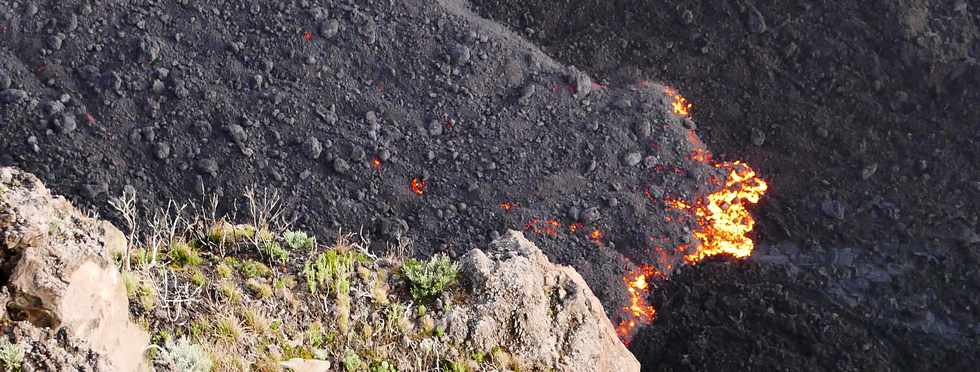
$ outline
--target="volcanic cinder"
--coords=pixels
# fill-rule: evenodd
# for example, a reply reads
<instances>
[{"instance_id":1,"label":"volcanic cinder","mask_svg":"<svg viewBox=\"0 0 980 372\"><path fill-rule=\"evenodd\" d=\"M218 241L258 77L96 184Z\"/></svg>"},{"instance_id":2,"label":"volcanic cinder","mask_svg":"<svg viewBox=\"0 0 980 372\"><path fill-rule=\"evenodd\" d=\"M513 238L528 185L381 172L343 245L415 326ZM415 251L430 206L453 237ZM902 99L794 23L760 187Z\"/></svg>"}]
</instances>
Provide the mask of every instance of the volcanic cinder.
<instances>
[{"instance_id":1,"label":"volcanic cinder","mask_svg":"<svg viewBox=\"0 0 980 372\"><path fill-rule=\"evenodd\" d=\"M218 195L225 210L234 210L245 187L280 189L298 225L327 238L341 228L360 230L380 249L409 241L415 255L443 251L457 254L482 245L507 228L525 229L551 259L577 268L615 319L630 301L622 276L639 265L666 273L698 249L705 219L676 203L692 205L725 186L730 169L713 166L688 114L691 107L677 92L656 83L624 79L597 82L575 68L561 65L501 26L473 15L459 0L413 0L386 2L269 2L186 1L151 3L68 0L42 7L20 4L0 7L0 77L0 164L16 166L38 175L56 191L113 217L106 200L133 191L146 211L173 201L196 202L208 194Z\"/></svg>"}]
</instances>

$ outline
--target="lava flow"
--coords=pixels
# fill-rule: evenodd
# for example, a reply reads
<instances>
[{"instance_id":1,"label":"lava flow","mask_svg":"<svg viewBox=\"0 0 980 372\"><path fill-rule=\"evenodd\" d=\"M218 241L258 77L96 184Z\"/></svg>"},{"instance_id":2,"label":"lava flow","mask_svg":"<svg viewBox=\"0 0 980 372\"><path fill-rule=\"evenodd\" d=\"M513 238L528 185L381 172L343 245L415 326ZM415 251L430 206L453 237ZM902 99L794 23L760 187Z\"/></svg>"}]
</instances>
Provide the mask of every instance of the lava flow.
<instances>
[{"instance_id":1,"label":"lava flow","mask_svg":"<svg viewBox=\"0 0 980 372\"><path fill-rule=\"evenodd\" d=\"M692 233L698 241L693 247L693 252L687 247L677 247L685 253L684 263L695 264L711 256L727 254L737 258L744 258L749 256L754 248L754 242L746 235L754 228L754 220L746 207L750 204L756 204L769 187L747 164L736 161L714 164L714 167L728 171L727 179L720 189L691 203L680 200L665 199L665 204L668 208L690 214L695 218L697 226ZM669 274L648 265L643 265L637 270L629 273L623 278L630 296L630 306L625 307L625 317L617 328L617 334L627 344L637 326L651 323L657 310L646 302L653 279L665 280ZM674 99L672 106L675 114L687 117L691 106L685 99L668 87L666 94ZM695 159L708 163L711 155L705 149L696 150Z\"/></svg>"}]
</instances>

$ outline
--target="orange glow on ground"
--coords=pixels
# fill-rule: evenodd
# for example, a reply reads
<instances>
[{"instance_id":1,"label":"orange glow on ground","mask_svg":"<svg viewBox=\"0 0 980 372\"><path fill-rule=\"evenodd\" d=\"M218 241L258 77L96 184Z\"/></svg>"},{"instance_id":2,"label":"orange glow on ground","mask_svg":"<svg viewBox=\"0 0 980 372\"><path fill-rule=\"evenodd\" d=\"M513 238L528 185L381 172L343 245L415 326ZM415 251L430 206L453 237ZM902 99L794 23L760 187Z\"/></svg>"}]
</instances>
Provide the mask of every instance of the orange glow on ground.
<instances>
[{"instance_id":1,"label":"orange glow on ground","mask_svg":"<svg viewBox=\"0 0 980 372\"><path fill-rule=\"evenodd\" d=\"M418 195L423 195L425 187L427 186L427 182L418 178L413 178L410 184L412 191Z\"/></svg>"}]
</instances>

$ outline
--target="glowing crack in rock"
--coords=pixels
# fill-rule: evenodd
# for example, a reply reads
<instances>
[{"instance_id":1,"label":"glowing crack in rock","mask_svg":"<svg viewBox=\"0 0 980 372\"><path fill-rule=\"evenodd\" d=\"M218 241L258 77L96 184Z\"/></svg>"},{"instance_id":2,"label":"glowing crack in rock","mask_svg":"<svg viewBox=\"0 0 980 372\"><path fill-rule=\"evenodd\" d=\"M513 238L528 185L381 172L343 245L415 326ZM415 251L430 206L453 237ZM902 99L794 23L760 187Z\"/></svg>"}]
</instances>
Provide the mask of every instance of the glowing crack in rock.
<instances>
[{"instance_id":1,"label":"glowing crack in rock","mask_svg":"<svg viewBox=\"0 0 980 372\"><path fill-rule=\"evenodd\" d=\"M697 225L692 234L697 240L692 251L688 245L679 246L675 251L686 253L683 258L684 263L695 264L709 257L726 254L738 258L748 257L754 249L754 242L747 235L753 230L755 221L747 208L749 204L756 204L768 189L767 183L757 176L756 172L745 163L735 161L714 164L713 167L727 171L727 179L719 189L693 202L674 199L664 199L665 205L670 209L693 215ZM666 280L669 274L660 271L649 265L643 265L638 269L626 274L623 279L630 297L630 305L624 308L625 315L616 330L624 343L628 344L637 326L649 324L655 319L656 309L647 302L653 280ZM673 99L671 105L675 115L686 117L690 114L691 104L671 88L666 88L664 93ZM707 164L711 164L711 154L701 146L693 130L688 135L688 140L696 146L689 159ZM672 270L673 265L667 265L666 270ZM658 247L659 253L664 251Z\"/></svg>"}]
</instances>

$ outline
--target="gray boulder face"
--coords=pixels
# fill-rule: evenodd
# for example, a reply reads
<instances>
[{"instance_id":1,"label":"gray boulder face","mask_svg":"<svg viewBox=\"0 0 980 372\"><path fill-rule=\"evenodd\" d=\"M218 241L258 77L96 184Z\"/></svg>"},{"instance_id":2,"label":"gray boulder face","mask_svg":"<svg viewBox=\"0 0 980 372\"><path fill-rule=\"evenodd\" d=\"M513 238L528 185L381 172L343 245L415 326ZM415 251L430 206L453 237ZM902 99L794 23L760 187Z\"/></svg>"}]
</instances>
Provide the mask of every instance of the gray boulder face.
<instances>
[{"instance_id":1,"label":"gray boulder face","mask_svg":"<svg viewBox=\"0 0 980 372\"><path fill-rule=\"evenodd\" d=\"M85 216L62 197L52 196L36 176L12 168L2 167L0 171L0 271L0 278L9 278L0 282L0 291L8 294L0 297L0 307L9 310L0 322L13 321L15 326L46 328L52 330L64 329L69 337L83 343L98 356L98 364L111 370L128 371L148 370L142 355L149 342L149 335L129 319L129 307L125 286L120 274L110 259L111 253L124 250L127 243L122 233L111 225Z\"/></svg>"},{"instance_id":2,"label":"gray boulder face","mask_svg":"<svg viewBox=\"0 0 980 372\"><path fill-rule=\"evenodd\" d=\"M510 353L522 370L596 371L640 371L640 364L619 339L602 306L580 275L572 268L551 263L545 255L519 231L510 231L491 244L490 255L477 249L468 252L461 260L462 284L472 298L466 301L472 305L453 308L447 315L447 334L455 340L465 340L478 350L490 350L495 347L502 347Z\"/></svg>"}]
</instances>

